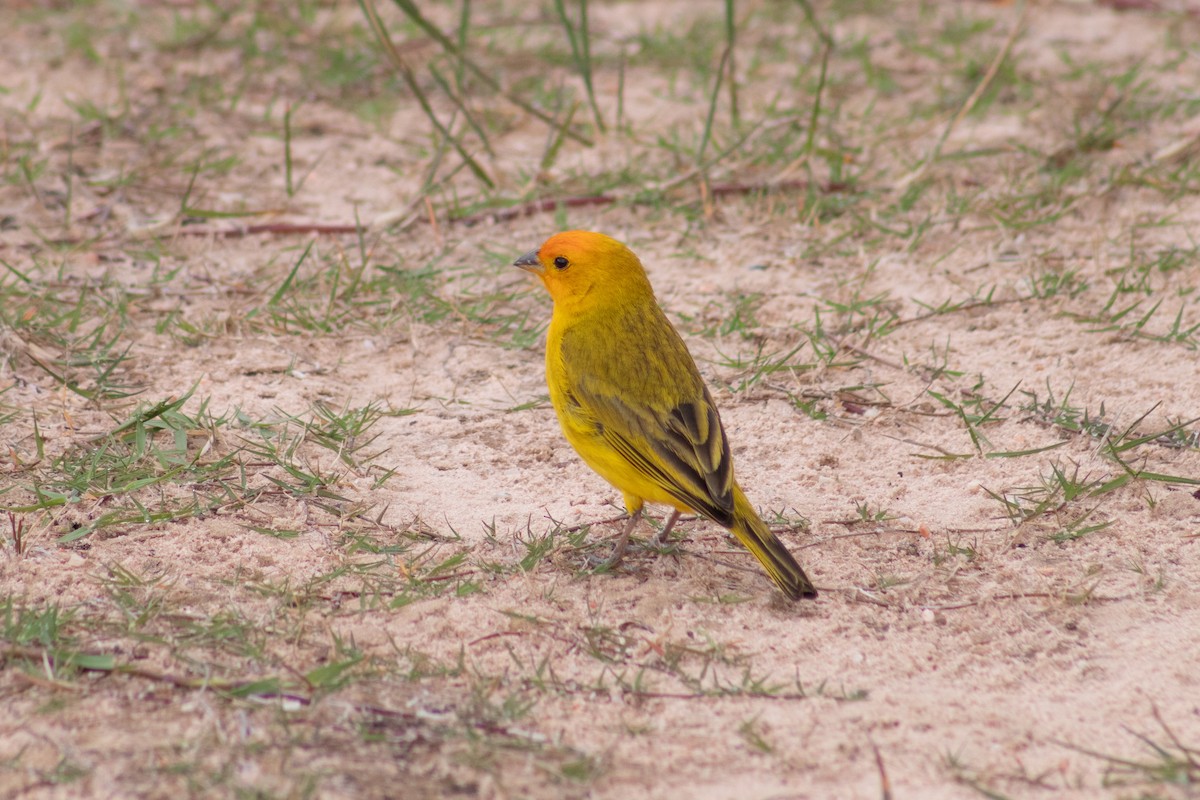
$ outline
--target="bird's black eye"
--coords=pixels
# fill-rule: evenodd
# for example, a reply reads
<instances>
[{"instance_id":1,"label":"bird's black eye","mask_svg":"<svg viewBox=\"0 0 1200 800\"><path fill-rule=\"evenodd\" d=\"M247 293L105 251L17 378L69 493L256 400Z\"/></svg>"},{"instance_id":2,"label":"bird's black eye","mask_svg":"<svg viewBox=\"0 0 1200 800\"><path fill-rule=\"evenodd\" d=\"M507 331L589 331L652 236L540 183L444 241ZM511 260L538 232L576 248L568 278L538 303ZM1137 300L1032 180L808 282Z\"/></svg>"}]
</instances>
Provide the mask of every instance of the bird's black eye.
<instances>
[{"instance_id":1,"label":"bird's black eye","mask_svg":"<svg viewBox=\"0 0 1200 800\"><path fill-rule=\"evenodd\" d=\"M559 256L554 259L554 265L557 269L562 270L569 266L569 261L565 257Z\"/></svg>"}]
</instances>

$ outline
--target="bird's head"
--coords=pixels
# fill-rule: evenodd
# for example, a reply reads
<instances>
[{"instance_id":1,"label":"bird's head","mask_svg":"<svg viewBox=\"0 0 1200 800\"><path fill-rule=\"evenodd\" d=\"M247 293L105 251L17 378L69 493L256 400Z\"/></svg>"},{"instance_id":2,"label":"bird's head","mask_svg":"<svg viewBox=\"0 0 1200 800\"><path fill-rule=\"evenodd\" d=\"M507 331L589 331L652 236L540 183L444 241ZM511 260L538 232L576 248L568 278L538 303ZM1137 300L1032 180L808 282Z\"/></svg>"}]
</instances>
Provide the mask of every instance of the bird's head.
<instances>
[{"instance_id":1,"label":"bird's head","mask_svg":"<svg viewBox=\"0 0 1200 800\"><path fill-rule=\"evenodd\" d=\"M601 307L611 303L621 303L653 296L649 281L638 257L622 243L604 234L586 231L568 231L556 234L548 239L536 250L530 252L515 261L514 265L535 274L541 279L557 306Z\"/></svg>"}]
</instances>

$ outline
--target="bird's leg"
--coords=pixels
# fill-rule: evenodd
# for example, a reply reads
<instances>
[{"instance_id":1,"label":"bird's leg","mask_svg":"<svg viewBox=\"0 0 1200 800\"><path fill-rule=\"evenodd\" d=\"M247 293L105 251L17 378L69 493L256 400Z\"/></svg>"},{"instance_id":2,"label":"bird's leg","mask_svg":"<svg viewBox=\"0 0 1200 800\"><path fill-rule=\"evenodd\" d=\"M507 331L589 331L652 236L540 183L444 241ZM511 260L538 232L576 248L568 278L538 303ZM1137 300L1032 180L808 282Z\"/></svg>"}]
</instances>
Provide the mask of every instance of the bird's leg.
<instances>
[{"instance_id":1,"label":"bird's leg","mask_svg":"<svg viewBox=\"0 0 1200 800\"><path fill-rule=\"evenodd\" d=\"M611 556L603 563L603 567L610 568L617 566L622 559L633 530L641 519L643 509L639 508L636 512L630 514L629 518L613 549Z\"/></svg>"},{"instance_id":2,"label":"bird's leg","mask_svg":"<svg viewBox=\"0 0 1200 800\"><path fill-rule=\"evenodd\" d=\"M678 509L674 509L664 525L663 529L654 536L651 543L656 547L660 547L668 542L668 538L681 513Z\"/></svg>"}]
</instances>

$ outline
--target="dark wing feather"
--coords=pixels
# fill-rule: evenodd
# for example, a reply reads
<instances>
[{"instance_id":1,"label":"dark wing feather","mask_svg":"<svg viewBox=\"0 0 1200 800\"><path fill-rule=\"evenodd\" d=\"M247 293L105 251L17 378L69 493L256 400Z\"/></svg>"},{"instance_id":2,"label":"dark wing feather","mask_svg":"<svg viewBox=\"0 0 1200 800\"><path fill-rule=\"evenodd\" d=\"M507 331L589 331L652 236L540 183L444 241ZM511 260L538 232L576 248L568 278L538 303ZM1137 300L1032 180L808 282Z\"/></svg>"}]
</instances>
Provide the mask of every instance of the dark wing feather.
<instances>
[{"instance_id":1,"label":"dark wing feather","mask_svg":"<svg viewBox=\"0 0 1200 800\"><path fill-rule=\"evenodd\" d=\"M723 429L710 395L701 382L698 386L702 396L695 401L684 401L663 411L648 407L634 407L623 397L636 396L593 376L580 376L573 384L570 394L579 411L593 422L595 432L635 469L684 505L728 528L733 522L733 486L732 463Z\"/></svg>"}]
</instances>

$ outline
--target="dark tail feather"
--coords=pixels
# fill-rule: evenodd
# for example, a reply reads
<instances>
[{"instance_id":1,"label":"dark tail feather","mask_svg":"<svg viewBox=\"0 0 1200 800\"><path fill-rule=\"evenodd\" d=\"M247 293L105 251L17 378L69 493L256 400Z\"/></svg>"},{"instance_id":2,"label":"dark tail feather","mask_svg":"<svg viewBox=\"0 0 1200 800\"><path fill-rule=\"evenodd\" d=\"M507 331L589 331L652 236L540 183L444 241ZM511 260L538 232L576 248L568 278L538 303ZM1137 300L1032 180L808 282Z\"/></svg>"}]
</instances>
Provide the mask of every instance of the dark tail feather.
<instances>
[{"instance_id":1,"label":"dark tail feather","mask_svg":"<svg viewBox=\"0 0 1200 800\"><path fill-rule=\"evenodd\" d=\"M817 591L803 570L783 544L770 530L753 509L739 487L734 486L734 523L730 530L739 541L756 557L779 588L791 599L812 598L817 596Z\"/></svg>"}]
</instances>

